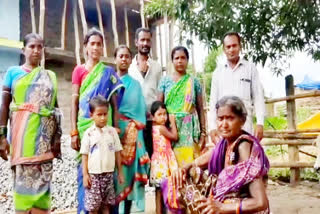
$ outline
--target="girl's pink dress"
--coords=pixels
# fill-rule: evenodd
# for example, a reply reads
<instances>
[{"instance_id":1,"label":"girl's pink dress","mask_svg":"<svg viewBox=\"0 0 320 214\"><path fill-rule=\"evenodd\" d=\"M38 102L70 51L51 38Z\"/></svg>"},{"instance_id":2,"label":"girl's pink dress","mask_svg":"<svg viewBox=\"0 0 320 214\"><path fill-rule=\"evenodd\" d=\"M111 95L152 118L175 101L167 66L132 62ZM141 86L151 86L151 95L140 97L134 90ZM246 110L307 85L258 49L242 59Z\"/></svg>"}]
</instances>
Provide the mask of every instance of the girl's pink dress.
<instances>
[{"instance_id":1,"label":"girl's pink dress","mask_svg":"<svg viewBox=\"0 0 320 214\"><path fill-rule=\"evenodd\" d=\"M159 188L163 179L166 178L171 175L172 172L178 169L178 165L173 151L171 147L171 143L169 139L168 139L164 136L160 134L160 129L161 125L155 125L152 127L153 147L153 153L151 158L151 162L150 183L155 186Z\"/></svg>"}]
</instances>

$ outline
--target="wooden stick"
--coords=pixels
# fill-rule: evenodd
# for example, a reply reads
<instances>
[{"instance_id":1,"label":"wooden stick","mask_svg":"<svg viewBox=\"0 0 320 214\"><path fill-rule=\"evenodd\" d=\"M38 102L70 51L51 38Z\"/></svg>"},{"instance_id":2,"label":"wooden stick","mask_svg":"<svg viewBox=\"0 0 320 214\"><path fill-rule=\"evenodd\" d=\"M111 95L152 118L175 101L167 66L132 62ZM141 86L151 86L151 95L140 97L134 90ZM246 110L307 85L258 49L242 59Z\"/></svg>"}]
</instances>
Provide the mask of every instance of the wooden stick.
<instances>
[{"instance_id":1,"label":"wooden stick","mask_svg":"<svg viewBox=\"0 0 320 214\"><path fill-rule=\"evenodd\" d=\"M30 0L30 11L31 17L32 29L32 33L36 33L36 23L35 19L34 4L34 0Z\"/></svg>"},{"instance_id":2,"label":"wooden stick","mask_svg":"<svg viewBox=\"0 0 320 214\"><path fill-rule=\"evenodd\" d=\"M169 70L169 63L170 59L169 54L170 56L169 51L170 51L169 48L168 30L168 20L167 13L165 13L164 18L164 29L165 39L164 37L165 41L165 48L166 64L166 69L167 73L171 72Z\"/></svg>"},{"instance_id":3,"label":"wooden stick","mask_svg":"<svg viewBox=\"0 0 320 214\"><path fill-rule=\"evenodd\" d=\"M299 152L314 158L317 158L317 156L304 151L299 149Z\"/></svg>"},{"instance_id":4,"label":"wooden stick","mask_svg":"<svg viewBox=\"0 0 320 214\"><path fill-rule=\"evenodd\" d=\"M161 70L162 68L163 70L163 62L162 47L162 40L161 29L161 25L158 25L157 27L158 29L159 43L160 59Z\"/></svg>"},{"instance_id":5,"label":"wooden stick","mask_svg":"<svg viewBox=\"0 0 320 214\"><path fill-rule=\"evenodd\" d=\"M125 7L124 10L124 15L125 27L126 43L127 47L131 48L130 47L130 44L129 31L128 16L127 11L127 7Z\"/></svg>"},{"instance_id":6,"label":"wooden stick","mask_svg":"<svg viewBox=\"0 0 320 214\"><path fill-rule=\"evenodd\" d=\"M79 31L78 24L77 9L78 5L77 7L77 3L78 2L74 1L73 10L73 22L74 26L75 42L75 53L77 65L80 65L81 63L80 50L80 46Z\"/></svg>"},{"instance_id":7,"label":"wooden stick","mask_svg":"<svg viewBox=\"0 0 320 214\"><path fill-rule=\"evenodd\" d=\"M104 45L103 49L104 57L107 57L107 49L106 42L105 38L104 29L102 18L101 10L100 5L100 0L96 0L96 5L98 17L99 23L99 27L101 32L103 36L103 45Z\"/></svg>"},{"instance_id":8,"label":"wooden stick","mask_svg":"<svg viewBox=\"0 0 320 214\"><path fill-rule=\"evenodd\" d=\"M284 140L273 138L263 138L261 142L261 144L265 146L276 145L286 145L295 146L312 145L314 144L314 140L307 139L299 140Z\"/></svg>"},{"instance_id":9,"label":"wooden stick","mask_svg":"<svg viewBox=\"0 0 320 214\"><path fill-rule=\"evenodd\" d=\"M292 129L290 130L280 130L268 131L264 131L264 133L269 134L293 134L308 133L316 133L320 132L320 129L310 129L296 130Z\"/></svg>"},{"instance_id":10,"label":"wooden stick","mask_svg":"<svg viewBox=\"0 0 320 214\"><path fill-rule=\"evenodd\" d=\"M145 26L145 22L144 11L144 1L142 0L140 0L140 11L141 25L144 29Z\"/></svg>"},{"instance_id":11,"label":"wooden stick","mask_svg":"<svg viewBox=\"0 0 320 214\"><path fill-rule=\"evenodd\" d=\"M310 134L306 135L300 134L279 134L271 133L273 134L269 133L264 133L264 137L267 138L271 138L288 139L316 139L318 135L319 134Z\"/></svg>"},{"instance_id":12,"label":"wooden stick","mask_svg":"<svg viewBox=\"0 0 320 214\"><path fill-rule=\"evenodd\" d=\"M284 101L299 99L304 98L311 97L315 97L320 96L320 91L318 90L315 91L301 94L287 96L285 97L280 98L268 99L264 102L267 103L272 103Z\"/></svg>"},{"instance_id":13,"label":"wooden stick","mask_svg":"<svg viewBox=\"0 0 320 214\"><path fill-rule=\"evenodd\" d=\"M112 13L112 24L114 39L114 43L115 47L118 47L119 45L118 35L117 28L117 24L116 11L115 2L114 0L110 0Z\"/></svg>"},{"instance_id":14,"label":"wooden stick","mask_svg":"<svg viewBox=\"0 0 320 214\"><path fill-rule=\"evenodd\" d=\"M44 27L45 17L45 6L46 8L45 4L45 0L40 0L40 10L39 27L39 33L42 38L44 38L44 31L45 29L44 30L45 25ZM42 56L43 56L41 60L41 66L44 67L45 65L45 53L43 48L42 52Z\"/></svg>"},{"instance_id":15,"label":"wooden stick","mask_svg":"<svg viewBox=\"0 0 320 214\"><path fill-rule=\"evenodd\" d=\"M66 20L67 8L68 0L64 0L64 7L62 17L61 38L61 49L64 50L66 49L66 28L67 18Z\"/></svg>"},{"instance_id":16,"label":"wooden stick","mask_svg":"<svg viewBox=\"0 0 320 214\"><path fill-rule=\"evenodd\" d=\"M83 1L82 0L78 0L80 12L81 20L82 21L83 33L84 37L87 34L88 30L86 19L85 14L83 3Z\"/></svg>"},{"instance_id":17,"label":"wooden stick","mask_svg":"<svg viewBox=\"0 0 320 214\"><path fill-rule=\"evenodd\" d=\"M270 166L273 168L293 168L297 170L299 170L299 168L313 168L314 164L314 162L270 162Z\"/></svg>"}]
</instances>

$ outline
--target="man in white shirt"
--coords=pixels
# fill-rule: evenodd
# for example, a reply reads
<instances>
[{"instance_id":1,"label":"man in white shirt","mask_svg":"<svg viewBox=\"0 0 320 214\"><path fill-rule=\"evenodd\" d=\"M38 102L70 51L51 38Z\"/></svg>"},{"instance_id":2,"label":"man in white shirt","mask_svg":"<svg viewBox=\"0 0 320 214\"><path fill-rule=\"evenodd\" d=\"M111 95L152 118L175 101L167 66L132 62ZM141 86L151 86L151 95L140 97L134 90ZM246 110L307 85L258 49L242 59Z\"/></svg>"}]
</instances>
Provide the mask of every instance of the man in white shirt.
<instances>
[{"instance_id":1,"label":"man in white shirt","mask_svg":"<svg viewBox=\"0 0 320 214\"><path fill-rule=\"evenodd\" d=\"M226 33L223 39L223 50L226 56L227 61L223 64L218 66L214 72L212 78L210 99L209 126L211 140L216 143L219 139L216 123L216 111L215 106L218 100L225 96L231 95L240 97L245 104L248 113L246 122L243 129L248 132L255 135L260 141L263 136L264 112L265 112L264 95L263 88L260 81L258 72L254 64L240 57L241 45L241 39L238 33L234 32ZM254 111L256 115L257 121L255 132L253 134L253 115Z\"/></svg>"},{"instance_id":2,"label":"man in white shirt","mask_svg":"<svg viewBox=\"0 0 320 214\"><path fill-rule=\"evenodd\" d=\"M160 64L152 59L150 56L151 43L151 39L152 35L150 29L144 28L137 28L135 36L135 44L138 50L138 54L133 58L132 63L130 67L128 72L130 76L131 76L140 82L146 102L148 113L150 112L150 108L152 103L157 100L157 92L158 84L162 75L162 70Z\"/></svg>"},{"instance_id":3,"label":"man in white shirt","mask_svg":"<svg viewBox=\"0 0 320 214\"><path fill-rule=\"evenodd\" d=\"M138 81L142 87L143 93L147 107L147 122L146 127L144 131L144 137L146 148L150 157L152 153L152 121L150 115L150 108L152 103L157 100L158 89L158 85L162 75L162 69L159 63L153 60L150 56L151 42L152 34L149 28L137 28L135 35L135 44L138 50L138 52L133 59L128 71L129 75Z\"/></svg>"}]
</instances>

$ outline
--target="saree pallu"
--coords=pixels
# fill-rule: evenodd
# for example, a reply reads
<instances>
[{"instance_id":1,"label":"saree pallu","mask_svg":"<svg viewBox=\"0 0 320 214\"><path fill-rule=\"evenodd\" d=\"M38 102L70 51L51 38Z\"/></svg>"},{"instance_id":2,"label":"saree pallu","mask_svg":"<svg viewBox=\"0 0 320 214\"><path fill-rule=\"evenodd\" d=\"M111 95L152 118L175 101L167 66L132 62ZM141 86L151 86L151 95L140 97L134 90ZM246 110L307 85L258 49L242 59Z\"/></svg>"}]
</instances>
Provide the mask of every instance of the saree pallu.
<instances>
[{"instance_id":1,"label":"saree pallu","mask_svg":"<svg viewBox=\"0 0 320 214\"><path fill-rule=\"evenodd\" d=\"M262 177L267 174L269 167L269 162L258 140L247 133L243 133L234 143L232 148L237 149L240 142L246 141L252 144L250 158L247 160L236 164L225 166L225 159L230 160L234 154L226 155L227 142L223 138L216 146L211 157L211 159L208 165L210 175L217 175L216 183L210 191L215 200L225 203L232 203L232 201L237 200L243 197L248 197L248 192L244 195L242 191L244 187L257 178ZM173 211L173 213L183 213L183 211L179 205L178 198L179 192L176 187L172 183L170 178L162 183L163 195L166 200L165 202L167 207ZM257 213L268 213L270 209L268 209Z\"/></svg>"},{"instance_id":2,"label":"saree pallu","mask_svg":"<svg viewBox=\"0 0 320 214\"><path fill-rule=\"evenodd\" d=\"M196 105L196 101L197 91L194 78L187 74L186 74L175 84L171 88L165 97L165 103L169 114L174 114L175 116L179 139L177 142L173 142L173 150L175 154L178 164L180 167L188 163L190 163L199 155L199 151L197 143L199 142L200 134L200 127L199 120L195 105Z\"/></svg>"},{"instance_id":3,"label":"saree pallu","mask_svg":"<svg viewBox=\"0 0 320 214\"><path fill-rule=\"evenodd\" d=\"M29 73L17 79L13 84L12 91L13 101L10 106L10 113L11 129L9 142L11 142L11 161L14 177L14 202L16 211L26 211L34 208L38 208L44 210L49 210L51 202L50 193L50 184L52 176L52 161L54 154L52 150L55 146L55 138L57 134L61 134L59 113L55 108L57 96L57 83L55 74L51 71L37 67Z\"/></svg>"},{"instance_id":4,"label":"saree pallu","mask_svg":"<svg viewBox=\"0 0 320 214\"><path fill-rule=\"evenodd\" d=\"M89 101L92 98L99 95L105 97L109 102L112 95L117 91L118 99L117 98L118 107L121 102L122 97L124 90L123 85L118 76L112 67L107 66L100 62L93 69L86 77L82 83L79 92L79 110L78 115L77 126L79 133L80 139L82 139L84 132L93 124L93 120L90 117ZM85 210L84 203L84 197L85 195L83 183L83 178L81 161L81 157L79 152L77 156L78 166L78 174L77 178L78 184L78 206L77 213L80 214L89 213ZM111 108L109 108L110 113Z\"/></svg>"},{"instance_id":5,"label":"saree pallu","mask_svg":"<svg viewBox=\"0 0 320 214\"><path fill-rule=\"evenodd\" d=\"M120 115L119 126L121 130L120 139L124 149L121 151L122 161L122 169L125 180L123 184L120 184L117 179L115 182L116 194L116 200L119 205L119 213L123 213L123 200L132 200L131 212L144 212L145 202L145 189L144 187L148 180L148 175L150 167L150 160L147 152L146 151L143 135L143 131L146 121L146 107L143 94L139 82L138 82L128 75L120 77L125 87L125 91L119 110Z\"/></svg>"}]
</instances>

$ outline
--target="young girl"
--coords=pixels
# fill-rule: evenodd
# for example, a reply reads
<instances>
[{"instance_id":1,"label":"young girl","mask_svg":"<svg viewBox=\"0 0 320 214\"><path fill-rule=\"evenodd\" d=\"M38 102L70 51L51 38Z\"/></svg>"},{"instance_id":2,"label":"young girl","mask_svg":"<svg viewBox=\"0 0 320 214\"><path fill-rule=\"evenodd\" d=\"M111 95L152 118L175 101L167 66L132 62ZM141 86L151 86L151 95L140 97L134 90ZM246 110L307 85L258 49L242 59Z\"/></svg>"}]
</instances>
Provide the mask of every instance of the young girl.
<instances>
[{"instance_id":1,"label":"young girl","mask_svg":"<svg viewBox=\"0 0 320 214\"><path fill-rule=\"evenodd\" d=\"M152 129L153 147L153 152L151 162L150 183L156 187L156 214L162 214L163 204L162 195L160 185L163 179L171 175L172 172L178 169L178 165L173 151L171 147L171 141L178 141L178 135L174 115L169 115L169 121L171 126L169 130L166 126L168 119L166 107L163 102L159 101L155 101L151 107L151 112L153 123Z\"/></svg>"}]
</instances>

